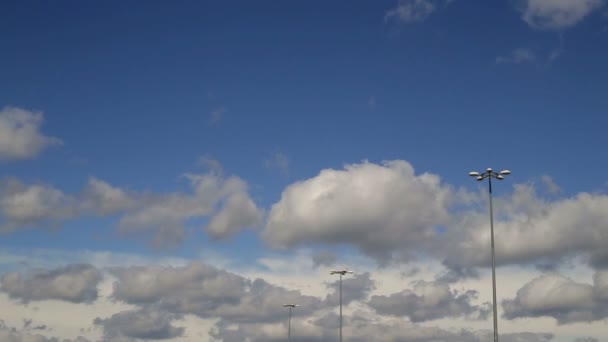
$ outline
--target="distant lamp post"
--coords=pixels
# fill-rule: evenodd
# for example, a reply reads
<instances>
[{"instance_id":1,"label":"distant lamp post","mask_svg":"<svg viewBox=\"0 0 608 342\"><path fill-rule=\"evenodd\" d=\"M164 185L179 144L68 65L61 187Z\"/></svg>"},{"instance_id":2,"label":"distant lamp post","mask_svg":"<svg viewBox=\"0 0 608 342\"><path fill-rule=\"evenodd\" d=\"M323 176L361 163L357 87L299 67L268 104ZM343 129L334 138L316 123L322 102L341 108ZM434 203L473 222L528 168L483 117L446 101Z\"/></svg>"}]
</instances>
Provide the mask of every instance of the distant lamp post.
<instances>
[{"instance_id":1,"label":"distant lamp post","mask_svg":"<svg viewBox=\"0 0 608 342\"><path fill-rule=\"evenodd\" d=\"M284 304L281 306L286 307L289 309L288 318L288 342L290 342L291 338L291 323L292 309L293 309L300 306L301 305L293 304Z\"/></svg>"},{"instance_id":2,"label":"distant lamp post","mask_svg":"<svg viewBox=\"0 0 608 342\"><path fill-rule=\"evenodd\" d=\"M329 273L332 275L339 275L339 288L340 308L340 323L339 327L340 331L340 340L338 341L342 342L342 325L343 321L342 314L342 277L347 274L353 274L354 272L346 270L334 270Z\"/></svg>"},{"instance_id":3,"label":"distant lamp post","mask_svg":"<svg viewBox=\"0 0 608 342\"><path fill-rule=\"evenodd\" d=\"M493 216L492 191L492 178L499 180L503 180L505 175L510 175L512 171L506 170L498 172L494 172L492 168L488 168L485 172L481 173L477 172L470 172L468 176L475 177L478 182L488 178L489 193L490 213L491 243L492 274L493 298L493 313L494 335L494 342L498 342L498 335L497 312L496 288L495 265L495 250L494 239Z\"/></svg>"}]
</instances>

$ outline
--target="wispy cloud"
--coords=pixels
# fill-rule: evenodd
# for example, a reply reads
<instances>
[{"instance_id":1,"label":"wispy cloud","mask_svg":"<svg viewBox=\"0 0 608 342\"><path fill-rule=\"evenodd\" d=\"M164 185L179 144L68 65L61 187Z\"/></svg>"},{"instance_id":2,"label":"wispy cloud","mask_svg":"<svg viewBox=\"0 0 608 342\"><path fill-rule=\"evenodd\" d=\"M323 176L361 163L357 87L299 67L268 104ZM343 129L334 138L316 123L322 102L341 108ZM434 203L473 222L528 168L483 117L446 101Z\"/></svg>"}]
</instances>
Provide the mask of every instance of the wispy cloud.
<instances>
[{"instance_id":1,"label":"wispy cloud","mask_svg":"<svg viewBox=\"0 0 608 342\"><path fill-rule=\"evenodd\" d=\"M213 125L217 125L222 120L225 115L227 111L227 109L223 106L219 106L210 112L209 123L209 124Z\"/></svg>"},{"instance_id":2,"label":"wispy cloud","mask_svg":"<svg viewBox=\"0 0 608 342\"><path fill-rule=\"evenodd\" d=\"M278 171L281 176L286 177L289 175L290 163L288 156L279 152L274 153L268 158L264 160L264 165L266 168Z\"/></svg>"},{"instance_id":3,"label":"wispy cloud","mask_svg":"<svg viewBox=\"0 0 608 342\"><path fill-rule=\"evenodd\" d=\"M436 6L432 0L399 0L398 6L388 11L385 16L385 21L395 20L399 22L406 23L420 22L426 19L430 14L436 10Z\"/></svg>"},{"instance_id":4,"label":"wispy cloud","mask_svg":"<svg viewBox=\"0 0 608 342\"><path fill-rule=\"evenodd\" d=\"M513 64L532 63L536 61L537 57L534 51L530 49L524 48L517 48L508 54L503 56L498 56L496 59L496 64Z\"/></svg>"},{"instance_id":5,"label":"wispy cloud","mask_svg":"<svg viewBox=\"0 0 608 342\"><path fill-rule=\"evenodd\" d=\"M522 18L531 28L546 30L561 30L569 28L577 24L593 12L601 8L606 4L606 0L525 0L522 9Z\"/></svg>"},{"instance_id":6,"label":"wispy cloud","mask_svg":"<svg viewBox=\"0 0 608 342\"><path fill-rule=\"evenodd\" d=\"M544 176L541 176L541 180L545 187L547 191L548 192L553 195L556 195L560 193L561 189L551 176L546 175L542 175Z\"/></svg>"},{"instance_id":7,"label":"wispy cloud","mask_svg":"<svg viewBox=\"0 0 608 342\"><path fill-rule=\"evenodd\" d=\"M376 109L377 105L377 101L375 96L371 96L368 100L368 104L367 102L368 108L369 110L374 111Z\"/></svg>"}]
</instances>

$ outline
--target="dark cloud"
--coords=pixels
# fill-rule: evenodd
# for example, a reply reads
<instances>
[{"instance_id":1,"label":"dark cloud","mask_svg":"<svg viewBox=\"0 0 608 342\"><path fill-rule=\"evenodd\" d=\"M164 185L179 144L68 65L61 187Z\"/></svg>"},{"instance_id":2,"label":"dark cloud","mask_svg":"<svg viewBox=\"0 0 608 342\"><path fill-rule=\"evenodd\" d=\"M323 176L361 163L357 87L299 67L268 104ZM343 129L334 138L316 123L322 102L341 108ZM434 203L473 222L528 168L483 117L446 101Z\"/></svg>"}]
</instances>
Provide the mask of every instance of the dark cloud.
<instances>
[{"instance_id":1,"label":"dark cloud","mask_svg":"<svg viewBox=\"0 0 608 342\"><path fill-rule=\"evenodd\" d=\"M572 342L599 342L599 340L595 338L589 337L580 337L576 339Z\"/></svg>"},{"instance_id":2,"label":"dark cloud","mask_svg":"<svg viewBox=\"0 0 608 342\"><path fill-rule=\"evenodd\" d=\"M1 290L7 293L11 298L18 299L25 303L38 300L50 300L50 299L67 301L75 303L91 302L97 299L98 295L97 286L102 279L102 275L97 269L90 265L84 264L72 264L67 266L51 270L41 269L32 269L24 273L16 272L5 273L0 279Z\"/></svg>"},{"instance_id":3,"label":"dark cloud","mask_svg":"<svg viewBox=\"0 0 608 342\"><path fill-rule=\"evenodd\" d=\"M374 295L368 303L377 313L384 315L391 315L401 317L408 317L413 322L419 322L450 317L470 317L478 319L485 319L491 309L488 305L482 306L474 305L470 303L477 298L477 292L472 290L467 291L461 294L451 291L448 284L439 282L431 282L419 281L414 286L412 290L406 290L386 296Z\"/></svg>"},{"instance_id":4,"label":"dark cloud","mask_svg":"<svg viewBox=\"0 0 608 342\"><path fill-rule=\"evenodd\" d=\"M479 272L475 268L454 266L454 267L449 268L443 273L438 276L437 279L438 282L455 283L459 281L464 279L475 278L479 278Z\"/></svg>"},{"instance_id":5,"label":"dark cloud","mask_svg":"<svg viewBox=\"0 0 608 342\"><path fill-rule=\"evenodd\" d=\"M360 301L366 299L370 292L375 289L375 283L371 278L370 273L367 272L362 274L356 274L353 276L348 275L342 278L342 290L343 304L346 305L354 301ZM339 280L329 284L329 288L333 290L333 292L327 295L326 300L327 305L332 306L339 305Z\"/></svg>"},{"instance_id":6,"label":"dark cloud","mask_svg":"<svg viewBox=\"0 0 608 342\"><path fill-rule=\"evenodd\" d=\"M337 257L334 253L330 252L321 252L316 254L312 256L313 263L315 267L326 266L330 266L334 265L337 261Z\"/></svg>"},{"instance_id":7,"label":"dark cloud","mask_svg":"<svg viewBox=\"0 0 608 342\"><path fill-rule=\"evenodd\" d=\"M171 323L177 318L173 314L149 308L135 310L125 311L115 314L106 319L96 318L93 323L103 327L104 335L104 340L113 340L121 338L133 338L147 340L157 340L170 339L183 335L185 329L180 327L176 327Z\"/></svg>"},{"instance_id":8,"label":"dark cloud","mask_svg":"<svg viewBox=\"0 0 608 342\"><path fill-rule=\"evenodd\" d=\"M252 280L200 263L193 263L184 267L135 267L116 269L111 271L117 278L114 287L113 297L126 303L141 305L154 305L165 311L180 314L193 314L206 318L220 318L233 322L268 322L282 320L286 312L281 304L296 303L302 306L294 314L309 314L319 309L322 303L319 298L303 295L299 292L272 285L261 279Z\"/></svg>"},{"instance_id":9,"label":"dark cloud","mask_svg":"<svg viewBox=\"0 0 608 342\"><path fill-rule=\"evenodd\" d=\"M13 327L7 326L4 321L0 320L0 341L5 342L92 342L87 339L81 336L80 336L73 340L71 339L60 339L53 337L48 337L38 334L34 334L29 331L25 330L19 330Z\"/></svg>"}]
</instances>

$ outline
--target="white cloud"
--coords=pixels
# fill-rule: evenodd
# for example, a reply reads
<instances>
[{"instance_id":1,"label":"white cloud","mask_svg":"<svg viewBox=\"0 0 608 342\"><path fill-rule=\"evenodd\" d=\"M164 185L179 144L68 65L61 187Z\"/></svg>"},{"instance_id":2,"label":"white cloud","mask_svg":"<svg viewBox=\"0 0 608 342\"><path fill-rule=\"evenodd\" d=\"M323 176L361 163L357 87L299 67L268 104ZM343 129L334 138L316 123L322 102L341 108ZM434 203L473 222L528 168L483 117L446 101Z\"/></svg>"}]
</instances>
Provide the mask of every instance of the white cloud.
<instances>
[{"instance_id":1,"label":"white cloud","mask_svg":"<svg viewBox=\"0 0 608 342\"><path fill-rule=\"evenodd\" d=\"M291 184L283 191L280 201L272 206L263 235L264 239L275 246L286 247L318 242L351 244L358 247L366 253L382 258L390 257L393 251L407 251L410 247L421 249L437 236L433 226L446 223L449 219L448 206L453 194L449 187L442 185L438 176L427 173L416 175L411 165L404 161L391 161L380 164L365 162L358 164L347 165L344 170L323 169L316 177Z\"/></svg>"},{"instance_id":2,"label":"white cloud","mask_svg":"<svg viewBox=\"0 0 608 342\"><path fill-rule=\"evenodd\" d=\"M510 319L525 317L536 317L545 316L555 318L559 324L566 324L576 322L588 322L605 319L608 315L608 273L604 272L597 272L594 277L594 285L577 282L569 278L557 274L543 275L524 285L518 292L514 299L503 301L505 316Z\"/></svg>"},{"instance_id":3,"label":"white cloud","mask_svg":"<svg viewBox=\"0 0 608 342\"><path fill-rule=\"evenodd\" d=\"M121 212L133 208L137 205L135 196L128 193L124 190L113 186L106 182L91 176L83 194L81 204L86 211L87 209L100 215L109 215Z\"/></svg>"},{"instance_id":4,"label":"white cloud","mask_svg":"<svg viewBox=\"0 0 608 342\"><path fill-rule=\"evenodd\" d=\"M536 29L551 30L562 30L574 26L594 11L602 7L607 2L604 0L525 0L524 2L522 18L527 24Z\"/></svg>"},{"instance_id":5,"label":"white cloud","mask_svg":"<svg viewBox=\"0 0 608 342\"><path fill-rule=\"evenodd\" d=\"M206 230L213 238L226 238L248 228L256 228L262 225L264 211L257 206L249 194L247 183L238 177L234 176L225 177L214 169L204 174L187 174L183 177L189 181L190 192L159 193L127 191L94 177L90 178L83 191L75 195L66 194L50 185L34 184L29 185L15 179L0 180L0 229L6 232L26 228L39 228L56 225L67 220L90 215L103 216L119 215L120 219L118 230L122 233L140 235L153 232L152 240L160 247L168 247L180 245L185 235L186 220L204 218L211 220Z\"/></svg>"},{"instance_id":6,"label":"white cloud","mask_svg":"<svg viewBox=\"0 0 608 342\"><path fill-rule=\"evenodd\" d=\"M538 196L533 185L520 185L514 185L514 192L505 198L497 198L495 202L495 226L496 260L498 264L527 264L548 259L556 264L566 257L585 257L594 266L600 267L608 263L608 256L605 250L608 238L604 228L608 226L608 195L581 193L569 198L547 201ZM489 219L487 213L475 211L462 214L459 218L460 222L452 225L446 234L444 249L447 264L458 266L486 266L490 257L489 243L490 239Z\"/></svg>"},{"instance_id":7,"label":"white cloud","mask_svg":"<svg viewBox=\"0 0 608 342\"><path fill-rule=\"evenodd\" d=\"M72 197L66 195L57 189L51 186L38 184L31 185L27 185L16 179L9 179L0 182L0 207L1 217L3 221L1 227L2 231L11 231L19 228L28 227L33 227L50 223L56 223L74 217L77 213L76 203Z\"/></svg>"},{"instance_id":8,"label":"white cloud","mask_svg":"<svg viewBox=\"0 0 608 342\"><path fill-rule=\"evenodd\" d=\"M5 107L0 112L0 160L7 160L28 159L36 157L42 151L49 146L61 144L59 139L47 136L40 132L40 127L43 122L43 114L39 112L35 112L13 107Z\"/></svg>"},{"instance_id":9,"label":"white cloud","mask_svg":"<svg viewBox=\"0 0 608 342\"><path fill-rule=\"evenodd\" d=\"M184 234L184 222L189 219L211 217L208 233L215 238L224 238L235 234L243 229L259 226L264 212L257 207L248 194L247 183L235 176L225 177L214 172L204 174L186 174L185 178L190 182L191 193L174 193L162 195L153 194L144 196L139 199L142 205L139 209L127 212L121 219L120 224L121 231L127 233L147 232L152 231L163 237L157 241L167 243L180 244Z\"/></svg>"},{"instance_id":10,"label":"white cloud","mask_svg":"<svg viewBox=\"0 0 608 342\"><path fill-rule=\"evenodd\" d=\"M206 230L210 236L216 238L225 238L236 234L245 228L257 228L261 226L263 218L263 211L259 209L246 192L242 191L230 195L224 202L222 209L213 216Z\"/></svg>"},{"instance_id":11,"label":"white cloud","mask_svg":"<svg viewBox=\"0 0 608 342\"><path fill-rule=\"evenodd\" d=\"M496 58L496 64L513 64L532 63L536 61L536 54L532 50L524 48L517 48L509 54L505 56L500 56Z\"/></svg>"},{"instance_id":12,"label":"white cloud","mask_svg":"<svg viewBox=\"0 0 608 342\"><path fill-rule=\"evenodd\" d=\"M432 0L399 0L397 7L388 11L385 16L385 21L394 20L405 23L411 23L425 20L430 14L436 10L436 6Z\"/></svg>"}]
</instances>

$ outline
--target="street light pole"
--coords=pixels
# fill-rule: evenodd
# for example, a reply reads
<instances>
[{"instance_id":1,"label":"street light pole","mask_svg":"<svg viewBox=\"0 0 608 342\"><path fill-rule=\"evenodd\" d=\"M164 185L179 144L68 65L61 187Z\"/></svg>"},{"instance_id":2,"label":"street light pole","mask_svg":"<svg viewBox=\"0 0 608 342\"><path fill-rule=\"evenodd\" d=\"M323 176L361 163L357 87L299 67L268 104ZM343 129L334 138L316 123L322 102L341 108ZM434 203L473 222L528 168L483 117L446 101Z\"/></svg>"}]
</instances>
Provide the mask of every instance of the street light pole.
<instances>
[{"instance_id":1,"label":"street light pole","mask_svg":"<svg viewBox=\"0 0 608 342\"><path fill-rule=\"evenodd\" d=\"M342 308L342 277L347 274L353 274L353 272L351 271L345 270L341 270L339 271L331 271L330 274L333 275L338 274L339 276L339 297L340 315L339 334L340 338L339 341L342 342L342 327L343 323Z\"/></svg>"},{"instance_id":2,"label":"street light pole","mask_svg":"<svg viewBox=\"0 0 608 342\"><path fill-rule=\"evenodd\" d=\"M470 172L468 176L476 177L477 182L488 178L489 203L490 205L490 217L491 239L491 250L492 272L493 305L494 342L498 342L497 308L496 287L495 264L495 249L494 238L493 215L492 190L492 178L499 180L503 180L505 176L512 173L508 170L504 170L498 173L494 172L492 168L488 168L485 173L474 172Z\"/></svg>"},{"instance_id":3,"label":"street light pole","mask_svg":"<svg viewBox=\"0 0 608 342\"><path fill-rule=\"evenodd\" d=\"M291 340L291 323L292 309L299 306L300 305L292 304L283 304L283 307L287 307L289 309L288 318L288 342L292 341Z\"/></svg>"}]
</instances>

